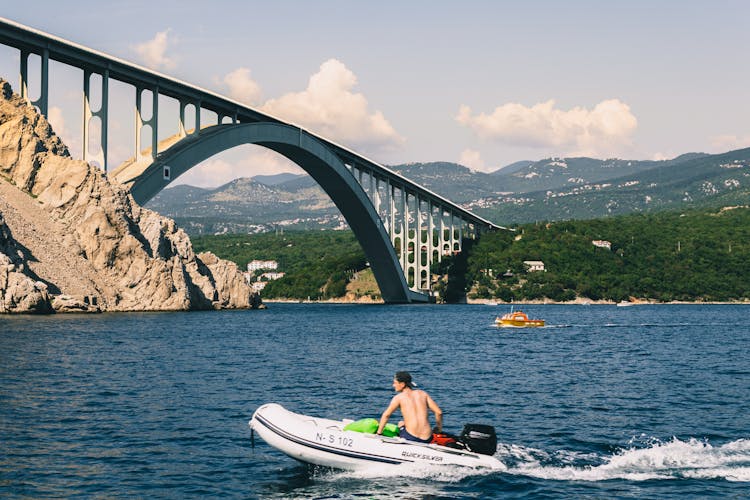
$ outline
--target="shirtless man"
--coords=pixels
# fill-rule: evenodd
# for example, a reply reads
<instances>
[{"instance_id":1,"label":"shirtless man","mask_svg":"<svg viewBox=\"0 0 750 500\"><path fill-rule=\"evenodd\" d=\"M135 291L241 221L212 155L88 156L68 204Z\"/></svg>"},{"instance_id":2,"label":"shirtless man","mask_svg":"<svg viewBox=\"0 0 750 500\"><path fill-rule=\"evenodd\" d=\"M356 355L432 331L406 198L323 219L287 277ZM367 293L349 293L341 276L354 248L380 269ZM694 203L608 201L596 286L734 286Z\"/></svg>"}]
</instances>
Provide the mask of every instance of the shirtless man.
<instances>
[{"instance_id":1,"label":"shirtless man","mask_svg":"<svg viewBox=\"0 0 750 500\"><path fill-rule=\"evenodd\" d=\"M411 375L405 371L398 371L394 377L393 386L397 393L393 398L387 409L383 413L380 419L377 434L381 434L390 416L399 407L404 420L399 423L400 437L412 441L428 443L432 440L432 431L428 418L428 408L435 414L436 422L436 432L442 432L442 412L440 408L426 392L414 388Z\"/></svg>"}]
</instances>

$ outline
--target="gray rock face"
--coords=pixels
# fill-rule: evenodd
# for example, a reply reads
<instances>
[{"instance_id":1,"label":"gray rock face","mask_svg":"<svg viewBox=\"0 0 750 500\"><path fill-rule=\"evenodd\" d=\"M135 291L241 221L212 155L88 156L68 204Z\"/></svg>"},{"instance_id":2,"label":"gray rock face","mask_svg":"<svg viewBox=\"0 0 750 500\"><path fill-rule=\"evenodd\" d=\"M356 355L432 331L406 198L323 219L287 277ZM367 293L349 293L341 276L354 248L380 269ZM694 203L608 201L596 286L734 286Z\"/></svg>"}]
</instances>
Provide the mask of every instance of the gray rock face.
<instances>
[{"instance_id":1,"label":"gray rock face","mask_svg":"<svg viewBox=\"0 0 750 500\"><path fill-rule=\"evenodd\" d=\"M10 230L0 213L0 313L11 313L32 312L45 313L52 312L52 307L46 284L36 281L25 274L24 253L18 246L12 237Z\"/></svg>"},{"instance_id":2,"label":"gray rock face","mask_svg":"<svg viewBox=\"0 0 750 500\"><path fill-rule=\"evenodd\" d=\"M0 183L10 183L16 187L3 186L4 206L14 208L22 215L41 217L49 234L29 235L29 241L42 238L35 247L34 260L48 275L35 280L13 236L14 226L0 225L0 312L49 312L55 309L59 311L124 311L241 308L254 307L258 302L236 265L220 259L209 253L196 256L188 237L173 221L137 205L123 187L107 179L98 168L71 158L66 147L54 133L46 120L11 91L7 83L0 79ZM45 260L60 259L49 253L63 242L67 269L59 275L43 265ZM48 290L59 290L53 298ZM77 293L64 293L66 288Z\"/></svg>"}]
</instances>

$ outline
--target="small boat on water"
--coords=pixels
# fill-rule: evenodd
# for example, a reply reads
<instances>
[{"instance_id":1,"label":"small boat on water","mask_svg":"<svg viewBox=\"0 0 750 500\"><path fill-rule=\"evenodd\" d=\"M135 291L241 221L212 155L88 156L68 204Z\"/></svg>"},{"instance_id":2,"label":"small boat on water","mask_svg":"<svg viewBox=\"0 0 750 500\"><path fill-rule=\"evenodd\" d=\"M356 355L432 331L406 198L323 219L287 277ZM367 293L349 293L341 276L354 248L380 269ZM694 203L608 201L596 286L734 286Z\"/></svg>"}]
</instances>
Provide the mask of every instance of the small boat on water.
<instances>
[{"instance_id":1,"label":"small boat on water","mask_svg":"<svg viewBox=\"0 0 750 500\"><path fill-rule=\"evenodd\" d=\"M539 319L529 319L527 315L521 311L513 311L500 317L497 317L495 321L496 325L500 327L545 327L545 320Z\"/></svg>"},{"instance_id":2,"label":"small boat on water","mask_svg":"<svg viewBox=\"0 0 750 500\"><path fill-rule=\"evenodd\" d=\"M506 470L506 466L493 456L496 451L497 441L493 426L467 425L459 438L443 445L434 443L420 443L399 438L349 430L352 420L336 420L314 417L295 413L274 402L258 407L248 424L266 443L293 458L306 463L347 470L359 470L378 465L409 466L462 466L481 469Z\"/></svg>"}]
</instances>

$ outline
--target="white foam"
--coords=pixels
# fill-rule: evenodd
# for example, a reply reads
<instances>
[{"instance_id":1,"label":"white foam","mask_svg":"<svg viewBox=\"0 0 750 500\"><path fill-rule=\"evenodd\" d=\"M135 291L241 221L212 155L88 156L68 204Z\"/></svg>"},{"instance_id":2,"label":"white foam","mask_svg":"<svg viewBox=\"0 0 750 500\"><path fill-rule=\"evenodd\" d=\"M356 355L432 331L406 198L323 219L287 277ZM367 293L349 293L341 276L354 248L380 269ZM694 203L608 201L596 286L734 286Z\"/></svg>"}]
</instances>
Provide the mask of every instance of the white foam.
<instances>
[{"instance_id":1,"label":"white foam","mask_svg":"<svg viewBox=\"0 0 750 500\"><path fill-rule=\"evenodd\" d=\"M382 478L405 477L421 479L429 479L438 483L457 483L468 477L501 473L526 476L550 480L595 482L617 479L640 481L659 479L723 479L729 481L750 482L750 439L741 439L716 447L705 441L692 438L686 441L674 438L667 442L653 440L645 447L632 446L610 456L566 450L560 450L550 453L543 450L511 444L499 444L496 457L510 467L507 471L502 472L486 469L474 469L457 466L443 466L439 467L410 464L373 466L359 471L329 471L315 475L319 480L334 481L354 479L376 480Z\"/></svg>"},{"instance_id":2,"label":"white foam","mask_svg":"<svg viewBox=\"0 0 750 500\"><path fill-rule=\"evenodd\" d=\"M488 469L477 469L466 467L446 465L437 467L426 465L411 464L389 465L372 465L365 469L354 471L332 471L328 474L320 475L321 479L335 480L346 479L372 479L398 477L403 477L427 479L443 483L453 483L461 481L467 477L492 474L499 471Z\"/></svg>"},{"instance_id":3,"label":"white foam","mask_svg":"<svg viewBox=\"0 0 750 500\"><path fill-rule=\"evenodd\" d=\"M552 456L538 450L513 446L502 447L500 460L517 463L509 469L507 473L554 480L599 481L618 479L641 481L655 479L697 478L702 479L717 478L732 481L750 481L750 440L742 439L715 447L704 441L693 439L685 441L675 438L665 443L657 442L646 448L629 448L606 458L561 451ZM603 462L599 465L574 465L570 463L581 462ZM551 460L555 465L546 465Z\"/></svg>"}]
</instances>

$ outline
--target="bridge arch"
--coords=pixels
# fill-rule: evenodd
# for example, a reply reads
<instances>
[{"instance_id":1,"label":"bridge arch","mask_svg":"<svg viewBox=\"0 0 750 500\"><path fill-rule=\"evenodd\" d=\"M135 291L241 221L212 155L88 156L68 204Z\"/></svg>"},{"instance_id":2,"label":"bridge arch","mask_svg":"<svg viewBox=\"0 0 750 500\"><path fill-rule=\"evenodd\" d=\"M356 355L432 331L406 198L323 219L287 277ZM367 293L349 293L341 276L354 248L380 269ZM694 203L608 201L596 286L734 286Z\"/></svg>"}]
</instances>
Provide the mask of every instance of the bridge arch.
<instances>
[{"instance_id":1,"label":"bridge arch","mask_svg":"<svg viewBox=\"0 0 750 500\"><path fill-rule=\"evenodd\" d=\"M135 200L142 206L175 179L203 161L218 153L243 144L256 144L272 150L284 156L304 169L330 197L347 221L367 256L384 301L388 303L423 302L427 300L426 296L409 289L398 258L383 224L366 193L339 157L325 145L304 130L290 125L272 122L256 122L252 123L218 125L202 129L199 134L189 135L158 155L156 161L147 166L143 172L134 179L130 190Z\"/></svg>"}]
</instances>

